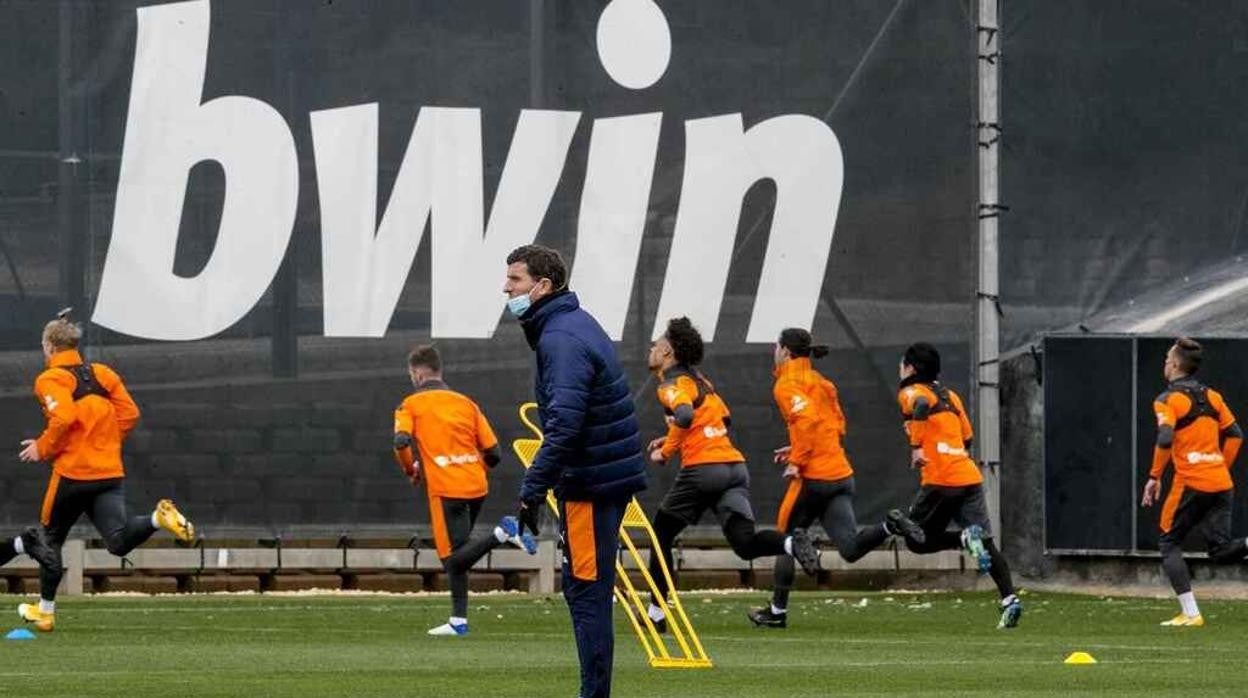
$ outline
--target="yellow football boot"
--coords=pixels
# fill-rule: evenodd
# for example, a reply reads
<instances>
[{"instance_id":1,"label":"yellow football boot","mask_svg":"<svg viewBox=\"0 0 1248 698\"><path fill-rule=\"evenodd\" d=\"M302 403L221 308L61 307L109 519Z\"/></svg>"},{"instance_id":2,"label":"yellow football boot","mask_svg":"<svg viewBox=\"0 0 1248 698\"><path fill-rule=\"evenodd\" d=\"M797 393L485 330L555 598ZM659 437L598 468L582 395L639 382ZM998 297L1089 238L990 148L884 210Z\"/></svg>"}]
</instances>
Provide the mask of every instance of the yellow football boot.
<instances>
[{"instance_id":1,"label":"yellow football boot","mask_svg":"<svg viewBox=\"0 0 1248 698\"><path fill-rule=\"evenodd\" d=\"M1203 615L1190 616L1180 613L1171 619L1160 623L1161 626L1172 627L1202 627L1204 624Z\"/></svg>"},{"instance_id":2,"label":"yellow football boot","mask_svg":"<svg viewBox=\"0 0 1248 698\"><path fill-rule=\"evenodd\" d=\"M18 614L26 623L32 623L35 629L41 632L49 632L53 631L55 622L54 617L54 613L44 613L40 611L37 604L27 604L23 603L18 605Z\"/></svg>"},{"instance_id":3,"label":"yellow football boot","mask_svg":"<svg viewBox=\"0 0 1248 698\"><path fill-rule=\"evenodd\" d=\"M188 544L194 540L194 525L180 513L171 500L163 499L158 502L155 514L159 527L167 531L180 541Z\"/></svg>"}]
</instances>

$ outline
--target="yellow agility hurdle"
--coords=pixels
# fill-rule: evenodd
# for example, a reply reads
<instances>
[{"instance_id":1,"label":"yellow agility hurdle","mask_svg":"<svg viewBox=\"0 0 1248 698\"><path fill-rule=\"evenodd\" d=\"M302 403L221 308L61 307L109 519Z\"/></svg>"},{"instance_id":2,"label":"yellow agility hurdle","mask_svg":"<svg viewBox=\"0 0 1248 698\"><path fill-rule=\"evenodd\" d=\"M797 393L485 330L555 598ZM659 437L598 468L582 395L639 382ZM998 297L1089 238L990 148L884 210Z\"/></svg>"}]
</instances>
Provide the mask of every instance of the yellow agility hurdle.
<instances>
[{"instance_id":1,"label":"yellow agility hurdle","mask_svg":"<svg viewBox=\"0 0 1248 698\"><path fill-rule=\"evenodd\" d=\"M674 646L669 648L667 638L657 630L647 612L647 602L642 598L619 557L616 562L617 579L614 591L616 599L625 612L653 668L709 668L713 666L683 608L668 568L660 555L660 566L670 591L670 599L663 599L658 593L658 588L632 539L630 531L640 531L649 539L652 554L658 555L659 548L656 536L643 510L634 497L627 506L619 534L622 545L628 552L653 595L665 613ZM530 415L538 406L530 402L520 406L520 420L532 431L536 438L520 438L513 442L513 449L525 469L531 466L542 443L542 431ZM555 517L559 516L557 503L552 492L547 491L547 502Z\"/></svg>"}]
</instances>

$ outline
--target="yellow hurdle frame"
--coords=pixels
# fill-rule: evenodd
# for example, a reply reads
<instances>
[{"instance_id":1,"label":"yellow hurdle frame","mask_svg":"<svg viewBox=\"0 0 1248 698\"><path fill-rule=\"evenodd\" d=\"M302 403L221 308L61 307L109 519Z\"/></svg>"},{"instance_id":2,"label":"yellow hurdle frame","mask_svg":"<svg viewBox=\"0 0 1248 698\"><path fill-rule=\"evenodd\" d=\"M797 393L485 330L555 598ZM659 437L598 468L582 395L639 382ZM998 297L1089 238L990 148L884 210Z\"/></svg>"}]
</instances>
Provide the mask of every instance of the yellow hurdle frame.
<instances>
[{"instance_id":1,"label":"yellow hurdle frame","mask_svg":"<svg viewBox=\"0 0 1248 698\"><path fill-rule=\"evenodd\" d=\"M660 598L657 586L632 539L630 531L636 530L649 540L653 556L659 554L658 540L647 517L634 497L627 506L619 534L621 544L628 552L653 596L658 598L667 620L675 646L670 648L664 634L658 632L647 612L647 603L639 593L618 555L616 563L617 580L614 590L616 599L625 612L646 654L651 668L709 668L713 666L683 608L667 565L660 555L660 566L670 592L670 600ZM519 412L520 419L536 437L516 439L511 446L525 469L531 466L542 443L542 432L530 415L538 406L531 402L521 406ZM559 516L558 504L552 492L547 491L547 502L555 517Z\"/></svg>"}]
</instances>

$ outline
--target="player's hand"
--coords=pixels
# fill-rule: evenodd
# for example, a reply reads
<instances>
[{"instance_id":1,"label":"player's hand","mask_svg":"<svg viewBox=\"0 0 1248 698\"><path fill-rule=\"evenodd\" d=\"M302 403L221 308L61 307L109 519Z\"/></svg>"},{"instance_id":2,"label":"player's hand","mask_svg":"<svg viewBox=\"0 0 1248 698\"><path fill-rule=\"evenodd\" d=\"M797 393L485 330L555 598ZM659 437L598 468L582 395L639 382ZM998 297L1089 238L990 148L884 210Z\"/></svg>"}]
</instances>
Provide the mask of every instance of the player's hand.
<instances>
[{"instance_id":1,"label":"player's hand","mask_svg":"<svg viewBox=\"0 0 1248 698\"><path fill-rule=\"evenodd\" d=\"M660 448L656 448L650 452L650 460L657 464L663 464L666 462L666 458L664 457Z\"/></svg>"},{"instance_id":2,"label":"player's hand","mask_svg":"<svg viewBox=\"0 0 1248 698\"><path fill-rule=\"evenodd\" d=\"M1154 478L1150 478L1147 482L1143 490L1143 495L1141 501L1141 505L1145 507L1149 507L1159 499L1160 491L1160 481Z\"/></svg>"},{"instance_id":3,"label":"player's hand","mask_svg":"<svg viewBox=\"0 0 1248 698\"><path fill-rule=\"evenodd\" d=\"M652 452L658 449L661 449L664 444L667 437L661 436L650 441L646 448L647 452Z\"/></svg>"},{"instance_id":4,"label":"player's hand","mask_svg":"<svg viewBox=\"0 0 1248 698\"><path fill-rule=\"evenodd\" d=\"M773 463L780 464L788 463L788 459L792 449L792 447L788 445L778 448L773 451Z\"/></svg>"},{"instance_id":5,"label":"player's hand","mask_svg":"<svg viewBox=\"0 0 1248 698\"><path fill-rule=\"evenodd\" d=\"M37 442L35 439L25 439L20 442L23 447L18 456L21 461L26 462L36 462L40 460L40 455L38 451Z\"/></svg>"},{"instance_id":6,"label":"player's hand","mask_svg":"<svg viewBox=\"0 0 1248 698\"><path fill-rule=\"evenodd\" d=\"M911 453L911 469L920 469L927 465L922 448L912 448Z\"/></svg>"},{"instance_id":7,"label":"player's hand","mask_svg":"<svg viewBox=\"0 0 1248 698\"><path fill-rule=\"evenodd\" d=\"M411 447L413 439L411 433L401 431L394 434L393 447L396 450L401 450Z\"/></svg>"},{"instance_id":8,"label":"player's hand","mask_svg":"<svg viewBox=\"0 0 1248 698\"><path fill-rule=\"evenodd\" d=\"M412 485L419 485L423 480L423 471L418 461L414 462L412 468L407 473L408 478Z\"/></svg>"},{"instance_id":9,"label":"player's hand","mask_svg":"<svg viewBox=\"0 0 1248 698\"><path fill-rule=\"evenodd\" d=\"M532 532L535 536L539 534L541 508L544 502L541 498L528 501L521 500L517 514L517 518L519 526L519 532L523 533L526 527Z\"/></svg>"},{"instance_id":10,"label":"player's hand","mask_svg":"<svg viewBox=\"0 0 1248 698\"><path fill-rule=\"evenodd\" d=\"M797 466L792 464L787 464L782 474L784 479L792 479L800 477L800 472Z\"/></svg>"}]
</instances>

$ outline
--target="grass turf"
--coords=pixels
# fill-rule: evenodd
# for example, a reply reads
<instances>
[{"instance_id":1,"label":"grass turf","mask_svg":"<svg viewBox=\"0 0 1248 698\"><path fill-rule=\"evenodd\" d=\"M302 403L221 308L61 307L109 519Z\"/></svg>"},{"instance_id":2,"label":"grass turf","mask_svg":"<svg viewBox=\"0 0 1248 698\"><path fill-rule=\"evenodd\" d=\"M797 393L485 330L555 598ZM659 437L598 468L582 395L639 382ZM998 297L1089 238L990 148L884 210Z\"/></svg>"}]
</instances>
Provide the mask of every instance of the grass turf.
<instances>
[{"instance_id":1,"label":"grass turf","mask_svg":"<svg viewBox=\"0 0 1248 698\"><path fill-rule=\"evenodd\" d=\"M646 667L640 646L618 610L614 694L619 697L748 698L757 696L892 695L1042 695L1092 693L1100 695L1243 695L1242 659L1248 630L1248 603L1210 601L1202 603L1208 626L1197 629L1162 629L1156 624L1176 611L1173 601L1034 593L1025 597L1027 611L1018 630L997 631L995 600L984 593L866 594L794 593L788 630L754 629L744 612L766 600L765 594L687 594L682 597L716 666L709 670L653 670ZM387 696L521 696L573 698L577 690L577 668L567 612L560 596L480 595L471 599L471 635L460 638L428 638L423 631L445 620L449 605L445 597L363 596L215 596L69 598L58 605L58 631L33 640L3 642L0 693L16 696ZM1094 666L1063 666L1062 659L1073 650L1089 651L1101 662ZM17 596L0 599L15 606Z\"/></svg>"}]
</instances>

